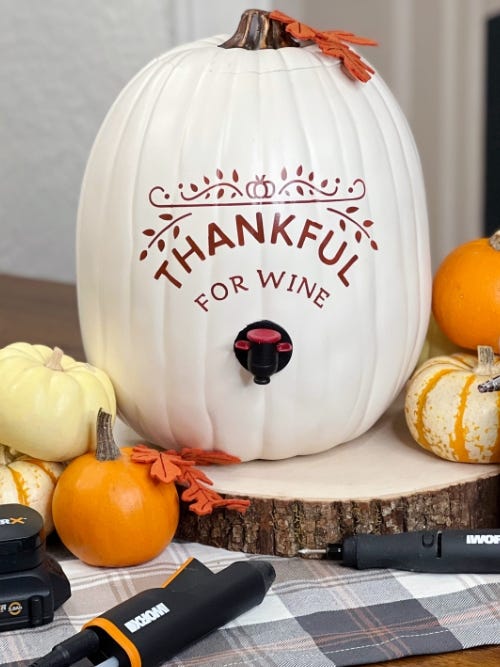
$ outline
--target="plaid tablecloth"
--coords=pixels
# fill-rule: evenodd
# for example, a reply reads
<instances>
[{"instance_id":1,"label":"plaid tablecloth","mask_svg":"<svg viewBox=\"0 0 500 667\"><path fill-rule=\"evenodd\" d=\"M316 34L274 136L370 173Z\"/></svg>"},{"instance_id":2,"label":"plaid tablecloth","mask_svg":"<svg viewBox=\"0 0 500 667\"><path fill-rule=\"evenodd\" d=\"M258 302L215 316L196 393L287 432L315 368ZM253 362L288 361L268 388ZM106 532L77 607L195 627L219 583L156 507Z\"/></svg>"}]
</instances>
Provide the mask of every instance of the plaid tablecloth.
<instances>
[{"instance_id":1,"label":"plaid tablecloth","mask_svg":"<svg viewBox=\"0 0 500 667\"><path fill-rule=\"evenodd\" d=\"M500 575L431 575L389 570L352 570L328 561L251 556L200 545L174 542L154 561L134 568L104 569L88 567L62 551L57 557L72 585L72 596L56 613L54 622L39 628L0 633L0 665L23 667L81 628L83 623L144 589L158 586L188 558L193 555L216 573L238 559L259 558L271 561L278 576L263 603L223 628L202 639L165 664L180 667L324 667L368 664L413 655L449 652L487 644L500 644Z\"/></svg>"}]
</instances>

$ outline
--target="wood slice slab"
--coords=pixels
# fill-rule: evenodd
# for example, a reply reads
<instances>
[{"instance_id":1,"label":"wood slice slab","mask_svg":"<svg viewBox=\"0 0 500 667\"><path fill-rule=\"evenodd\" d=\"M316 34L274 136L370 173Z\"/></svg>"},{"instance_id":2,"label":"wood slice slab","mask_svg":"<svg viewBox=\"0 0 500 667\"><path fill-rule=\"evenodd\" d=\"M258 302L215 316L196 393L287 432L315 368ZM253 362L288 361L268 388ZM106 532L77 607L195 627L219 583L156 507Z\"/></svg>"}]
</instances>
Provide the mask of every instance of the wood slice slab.
<instances>
[{"instance_id":1,"label":"wood slice slab","mask_svg":"<svg viewBox=\"0 0 500 667\"><path fill-rule=\"evenodd\" d=\"M328 542L336 542L353 533L390 533L431 528L490 528L500 526L500 465L470 464L445 461L423 450L412 440L405 423L401 397L368 432L357 439L320 454L299 457L278 461L255 461L232 466L203 468L214 483L213 488L224 496L249 498L252 504L244 515L229 510L217 510L211 515L199 517L183 507L177 538L249 553L294 556L300 547L321 548Z\"/></svg>"}]
</instances>

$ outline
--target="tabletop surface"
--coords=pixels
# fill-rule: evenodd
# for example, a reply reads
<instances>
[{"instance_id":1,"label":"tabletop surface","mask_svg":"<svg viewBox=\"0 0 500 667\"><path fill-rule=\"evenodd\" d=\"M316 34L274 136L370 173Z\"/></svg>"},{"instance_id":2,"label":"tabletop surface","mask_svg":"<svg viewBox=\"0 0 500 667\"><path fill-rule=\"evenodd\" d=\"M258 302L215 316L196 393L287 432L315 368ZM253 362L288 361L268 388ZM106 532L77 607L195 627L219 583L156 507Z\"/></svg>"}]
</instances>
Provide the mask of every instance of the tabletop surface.
<instances>
[{"instance_id":1,"label":"tabletop surface","mask_svg":"<svg viewBox=\"0 0 500 667\"><path fill-rule=\"evenodd\" d=\"M67 354L79 360L84 360L84 353L79 329L75 287L72 285L0 275L0 347L16 341L23 341L61 347ZM397 667L475 667L473 666L492 667L500 664L500 647L488 647L432 656L412 657L379 664Z\"/></svg>"}]
</instances>

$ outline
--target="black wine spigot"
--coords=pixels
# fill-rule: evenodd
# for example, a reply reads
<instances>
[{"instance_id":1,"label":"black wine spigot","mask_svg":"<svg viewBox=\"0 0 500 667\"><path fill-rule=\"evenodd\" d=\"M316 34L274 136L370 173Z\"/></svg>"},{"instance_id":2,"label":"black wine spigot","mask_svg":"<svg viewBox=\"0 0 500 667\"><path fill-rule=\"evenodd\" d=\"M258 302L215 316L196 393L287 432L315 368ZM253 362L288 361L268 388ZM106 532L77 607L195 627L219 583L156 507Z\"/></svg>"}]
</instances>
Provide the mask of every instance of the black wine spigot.
<instances>
[{"instance_id":1,"label":"black wine spigot","mask_svg":"<svg viewBox=\"0 0 500 667\"><path fill-rule=\"evenodd\" d=\"M269 384L270 376L282 369L290 359L293 348L290 337L284 329L267 320L250 324L239 333L234 343L234 351L239 361L254 377L254 383L261 385Z\"/></svg>"}]
</instances>

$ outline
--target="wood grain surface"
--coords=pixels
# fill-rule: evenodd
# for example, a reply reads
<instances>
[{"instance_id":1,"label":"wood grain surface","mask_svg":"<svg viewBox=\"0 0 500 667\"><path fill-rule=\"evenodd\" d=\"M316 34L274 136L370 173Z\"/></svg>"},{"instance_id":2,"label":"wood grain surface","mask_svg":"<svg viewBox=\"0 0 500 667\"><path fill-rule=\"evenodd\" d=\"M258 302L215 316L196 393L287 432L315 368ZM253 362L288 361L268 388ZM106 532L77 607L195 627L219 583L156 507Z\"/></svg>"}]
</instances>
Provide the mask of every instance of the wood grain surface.
<instances>
[{"instance_id":1,"label":"wood grain surface","mask_svg":"<svg viewBox=\"0 0 500 667\"><path fill-rule=\"evenodd\" d=\"M21 341L60 347L65 353L83 361L83 347L80 333L77 308L76 291L75 286L52 282L40 281L14 277L0 274L0 346L2 347L10 343Z\"/></svg>"},{"instance_id":2,"label":"wood grain surface","mask_svg":"<svg viewBox=\"0 0 500 667\"><path fill-rule=\"evenodd\" d=\"M76 288L72 285L14 277L0 274L0 348L15 341L23 341L61 347L68 354L80 360L85 360L79 326L76 296ZM500 647L483 647L469 650L432 656L414 657L377 664L379 667L391 665L393 667L495 667L500 666Z\"/></svg>"}]
</instances>

